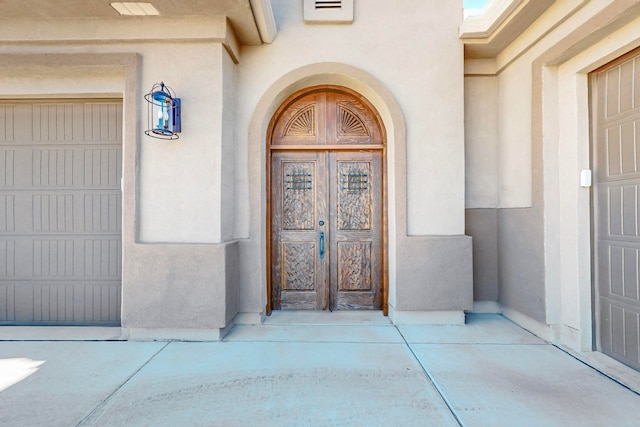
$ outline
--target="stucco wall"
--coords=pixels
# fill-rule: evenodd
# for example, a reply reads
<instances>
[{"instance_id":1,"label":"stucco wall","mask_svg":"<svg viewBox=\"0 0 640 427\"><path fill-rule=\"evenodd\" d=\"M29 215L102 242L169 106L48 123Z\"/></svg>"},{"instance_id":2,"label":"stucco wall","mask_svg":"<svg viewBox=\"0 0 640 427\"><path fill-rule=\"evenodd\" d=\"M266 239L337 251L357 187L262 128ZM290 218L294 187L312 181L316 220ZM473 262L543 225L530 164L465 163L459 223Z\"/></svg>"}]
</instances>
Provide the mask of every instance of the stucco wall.
<instances>
[{"instance_id":1,"label":"stucco wall","mask_svg":"<svg viewBox=\"0 0 640 427\"><path fill-rule=\"evenodd\" d=\"M437 305L442 310L460 310L471 307L471 239L461 238L450 244L447 237L464 235L464 141L462 53L456 30L462 16L462 2L410 1L394 2L394 14L386 13L387 3L381 1L355 2L355 21L349 25L310 25L303 22L302 2L272 1L279 34L270 45L242 48L239 67L237 184L238 192L237 235L250 237L240 245L243 259L264 260L266 207L264 171L267 123L274 111L285 98L298 90L318 84L332 84L350 87L369 99L381 115L387 132L389 271L389 304L407 310L433 310ZM241 312L255 312L264 309L265 266L253 262L243 267L241 286ZM413 257L396 256L410 252L410 248L422 249ZM448 251L436 249L454 247L459 250L452 259Z\"/></svg>"},{"instance_id":2,"label":"stucco wall","mask_svg":"<svg viewBox=\"0 0 640 427\"><path fill-rule=\"evenodd\" d=\"M141 142L139 236L140 242L171 242L214 243L222 241L221 194L223 74L223 57L226 53L221 44L164 44L172 52L170 65L156 46L139 46L137 50L142 55L142 88L151 87L152 82L163 80L183 99L182 132L177 141L165 141L144 137ZM146 127L146 111L143 111L141 127Z\"/></svg>"},{"instance_id":3,"label":"stucco wall","mask_svg":"<svg viewBox=\"0 0 640 427\"><path fill-rule=\"evenodd\" d=\"M311 84L344 84L357 90L377 107L387 130L389 274L389 302L402 311L471 309L471 239L465 236L463 48L456 32L462 18L462 1L397 0L391 14L387 0L355 1L355 19L352 25L306 25L302 18L302 2L272 1L279 33L272 44L238 49L232 29L224 17L74 19L16 21L0 28L0 55L14 53L38 59L25 75L18 66L2 65L11 71L0 78L14 87L0 96L120 96L125 100L123 199L125 203L123 226L123 326L132 330L171 328L223 329L238 311L260 313L264 310L265 280L265 127L282 97ZM142 95L160 80L173 88L182 101L182 132L178 141L160 141L145 136L147 108ZM126 65L87 61L79 57L90 53L99 59L111 54L128 58ZM299 71L314 69L294 82L278 86ZM46 64L50 54L60 55L56 64ZM262 114L255 125L256 111Z\"/></svg>"},{"instance_id":4,"label":"stucco wall","mask_svg":"<svg viewBox=\"0 0 640 427\"><path fill-rule=\"evenodd\" d=\"M473 237L473 297L474 301L498 301L499 293L498 260L498 211L495 209L467 209L466 214L466 234Z\"/></svg>"},{"instance_id":5,"label":"stucco wall","mask_svg":"<svg viewBox=\"0 0 640 427\"><path fill-rule=\"evenodd\" d=\"M498 185L499 181L498 80L495 74L495 60L487 60L465 61L465 178L466 234L473 238L473 301L498 301L498 236L497 232L499 195Z\"/></svg>"},{"instance_id":6,"label":"stucco wall","mask_svg":"<svg viewBox=\"0 0 640 427\"><path fill-rule=\"evenodd\" d=\"M590 134L588 73L640 45L640 36L637 32L640 6L636 0L606 0L595 2L573 0L556 3L495 58L495 69L486 71L486 64L467 64L467 69L485 69L484 78L497 77L498 115L498 163L497 260L499 276L499 301L508 315L545 337L581 350L592 349L591 266L590 219L591 215L589 190L579 186L579 171L590 167ZM468 224L477 247L489 245L493 239L486 235L484 243L476 242L483 235L475 230L482 220L478 209L468 209ZM466 111L478 112L482 101L470 96L477 88L479 78L468 74L467 104ZM474 138L468 139L467 162L481 161L473 146L484 133L467 128ZM467 204L469 208L481 207L474 203L482 194L472 186L468 186ZM488 175L488 169L469 171L485 179ZM476 270L474 278L477 282L487 270Z\"/></svg>"},{"instance_id":7,"label":"stucco wall","mask_svg":"<svg viewBox=\"0 0 640 427\"><path fill-rule=\"evenodd\" d=\"M198 329L207 330L225 328L237 313L237 267L237 242L228 244L212 245L137 245L130 250L127 262L128 276L123 294L124 305L122 316L122 327L133 329L149 328L154 329Z\"/></svg>"},{"instance_id":8,"label":"stucco wall","mask_svg":"<svg viewBox=\"0 0 640 427\"><path fill-rule=\"evenodd\" d=\"M476 73L482 73L483 69L478 70L467 66L465 70L465 101L465 191L467 209L480 208L497 208L499 203L498 186L499 169L498 126L498 82L496 76L491 74L485 75ZM491 60L489 66L490 73L495 70L495 63Z\"/></svg>"},{"instance_id":9,"label":"stucco wall","mask_svg":"<svg viewBox=\"0 0 640 427\"><path fill-rule=\"evenodd\" d=\"M210 36L227 32L227 23L223 20L203 18L172 22L172 30L177 38L186 34L195 38L200 30L206 38L195 43L166 39L167 34L159 33L151 21L130 22L126 25L119 21L92 21L90 32L86 22L75 20L50 22L39 26L40 32L36 34L17 23L15 28L4 28L0 35L4 39L23 39L18 43L5 43L0 46L0 53L30 55L60 53L135 53L140 55L140 74L136 96L142 97L154 83L162 81L173 88L184 103L183 130L178 141L166 142L141 135L147 125L147 105L139 104L138 111L130 112L130 119L137 117L141 139L139 165L140 190L139 195L138 240L146 242L169 242L216 243L222 241L221 199L221 167L223 84L228 94L227 101L233 98L233 68L224 64L229 62L228 54L220 42ZM26 70L9 66L1 77L7 84L2 86L1 96L30 96L75 95L98 96L104 94L122 96L122 84L116 72L105 67L63 67L53 71L31 67ZM162 42L138 42L134 36L147 38L160 37ZM132 38L119 43L108 43L102 38L120 40L124 34ZM84 36L90 40L78 43Z\"/></svg>"},{"instance_id":10,"label":"stucco wall","mask_svg":"<svg viewBox=\"0 0 640 427\"><path fill-rule=\"evenodd\" d=\"M237 100L237 85L236 66L227 54L222 53L221 57L222 61L221 66L215 74L219 74L223 78L221 95L217 99L221 122L217 123L213 119L209 125L219 126L218 130L221 134L220 152L216 159L219 163L220 175L213 185L217 191L212 194L220 193L220 199L216 201L220 211L220 237L224 242L235 238L236 204L236 181L235 177L236 153L236 122Z\"/></svg>"},{"instance_id":11,"label":"stucco wall","mask_svg":"<svg viewBox=\"0 0 640 427\"><path fill-rule=\"evenodd\" d=\"M258 47L242 47L239 74L240 101L239 129L246 129L245 125L261 95L280 77L292 70L312 63L333 62L348 64L370 73L383 82L396 98L404 114L407 125L407 222L409 235L455 235L464 233L464 154L463 67L462 44L456 34L462 18L462 1L415 0L395 0L390 11L388 2L381 0L355 2L355 19L352 25L310 25L303 22L302 1L273 0L272 4L279 34L272 44ZM247 163L238 164L238 186L241 198L238 234L246 237L249 233L249 196ZM246 152L246 140L239 134L239 143Z\"/></svg>"},{"instance_id":12,"label":"stucco wall","mask_svg":"<svg viewBox=\"0 0 640 427\"><path fill-rule=\"evenodd\" d=\"M121 68L112 66L98 67L77 67L63 66L52 68L37 68L24 66L4 66L0 75L1 96L5 98L20 97L61 96L90 94L90 96L121 97L124 91L124 74Z\"/></svg>"},{"instance_id":13,"label":"stucco wall","mask_svg":"<svg viewBox=\"0 0 640 427\"><path fill-rule=\"evenodd\" d=\"M181 39L171 39L148 20L110 21L92 21L90 28L85 21L53 20L41 24L37 33L19 23L1 28L0 35L5 43L0 44L0 97L123 97L124 108L123 141L123 277L122 326L142 337L146 336L177 337L175 330L183 328L206 331L189 336L193 339L216 339L218 330L229 324L237 312L238 302L239 259L236 242L221 242L233 239L234 197L233 184L234 126L222 127L223 119L233 124L235 92L235 66L224 44L231 35L225 19L191 18L172 21L172 35ZM143 135L147 125L147 106L142 97L154 84L161 81L172 87L183 101L182 132L178 141L161 141ZM167 334L148 335L148 329L172 331ZM140 41L139 36L145 39L157 37L157 41ZM223 112L226 104L230 104L232 109ZM223 156L230 157L224 167Z\"/></svg>"}]
</instances>

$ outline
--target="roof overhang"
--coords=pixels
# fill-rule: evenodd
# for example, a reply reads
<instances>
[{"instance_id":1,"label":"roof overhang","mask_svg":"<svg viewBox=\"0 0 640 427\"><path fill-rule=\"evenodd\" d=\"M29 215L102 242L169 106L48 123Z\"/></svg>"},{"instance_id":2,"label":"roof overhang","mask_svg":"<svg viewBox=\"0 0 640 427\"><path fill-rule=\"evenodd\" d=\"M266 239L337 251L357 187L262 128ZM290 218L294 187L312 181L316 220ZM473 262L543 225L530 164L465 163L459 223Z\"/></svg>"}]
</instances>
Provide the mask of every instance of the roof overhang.
<instances>
[{"instance_id":1,"label":"roof overhang","mask_svg":"<svg viewBox=\"0 0 640 427\"><path fill-rule=\"evenodd\" d=\"M31 23L41 21L50 23L56 20L67 22L74 20L112 20L116 22L139 19L162 22L173 19L180 20L199 18L225 18L230 24L240 45L254 46L271 42L277 33L270 0L217 0L213 1L199 0L141 0L145 3L150 3L157 12L158 16L122 16L111 4L113 0L34 0L1 0L0 5L0 28L6 23L14 23L22 19Z\"/></svg>"},{"instance_id":2,"label":"roof overhang","mask_svg":"<svg viewBox=\"0 0 640 427\"><path fill-rule=\"evenodd\" d=\"M466 16L460 28L459 35L465 45L465 58L474 59L493 58L518 37L557 0L490 0L482 14Z\"/></svg>"}]
</instances>

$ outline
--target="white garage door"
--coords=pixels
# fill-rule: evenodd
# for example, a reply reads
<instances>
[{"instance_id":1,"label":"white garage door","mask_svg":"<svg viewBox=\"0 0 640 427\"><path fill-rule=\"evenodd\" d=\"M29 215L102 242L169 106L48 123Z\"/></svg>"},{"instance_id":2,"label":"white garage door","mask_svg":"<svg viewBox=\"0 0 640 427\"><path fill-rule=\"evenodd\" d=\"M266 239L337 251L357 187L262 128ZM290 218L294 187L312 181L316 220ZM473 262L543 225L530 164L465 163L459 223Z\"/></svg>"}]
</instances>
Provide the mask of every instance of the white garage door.
<instances>
[{"instance_id":1,"label":"white garage door","mask_svg":"<svg viewBox=\"0 0 640 427\"><path fill-rule=\"evenodd\" d=\"M640 369L640 132L640 54L636 52L616 61L594 74L593 98L595 103L594 162L596 181L594 192L595 243L594 260L596 303L596 328L598 339L598 349L635 369Z\"/></svg>"},{"instance_id":2,"label":"white garage door","mask_svg":"<svg viewBox=\"0 0 640 427\"><path fill-rule=\"evenodd\" d=\"M47 100L34 102L0 101L0 324L41 325L115 325L120 323L121 277L121 248L122 104L119 100Z\"/></svg>"}]
</instances>

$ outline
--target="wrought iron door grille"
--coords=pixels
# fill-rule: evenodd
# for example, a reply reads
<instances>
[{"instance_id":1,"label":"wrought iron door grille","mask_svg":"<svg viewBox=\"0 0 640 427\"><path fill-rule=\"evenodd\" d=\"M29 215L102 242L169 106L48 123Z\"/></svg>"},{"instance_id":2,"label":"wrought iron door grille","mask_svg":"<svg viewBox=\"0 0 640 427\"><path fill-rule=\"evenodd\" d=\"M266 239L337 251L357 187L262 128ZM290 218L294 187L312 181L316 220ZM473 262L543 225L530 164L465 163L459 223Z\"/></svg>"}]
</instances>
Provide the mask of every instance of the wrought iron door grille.
<instances>
[{"instance_id":1,"label":"wrought iron door grille","mask_svg":"<svg viewBox=\"0 0 640 427\"><path fill-rule=\"evenodd\" d=\"M312 176L304 170L297 170L293 172L286 174L286 181L285 179L286 190L299 191L303 191L312 190Z\"/></svg>"},{"instance_id":2,"label":"wrought iron door grille","mask_svg":"<svg viewBox=\"0 0 640 427\"><path fill-rule=\"evenodd\" d=\"M363 191L368 190L368 174L364 173L361 171L350 171L345 174L341 174L341 187L343 191L350 192L359 192Z\"/></svg>"}]
</instances>

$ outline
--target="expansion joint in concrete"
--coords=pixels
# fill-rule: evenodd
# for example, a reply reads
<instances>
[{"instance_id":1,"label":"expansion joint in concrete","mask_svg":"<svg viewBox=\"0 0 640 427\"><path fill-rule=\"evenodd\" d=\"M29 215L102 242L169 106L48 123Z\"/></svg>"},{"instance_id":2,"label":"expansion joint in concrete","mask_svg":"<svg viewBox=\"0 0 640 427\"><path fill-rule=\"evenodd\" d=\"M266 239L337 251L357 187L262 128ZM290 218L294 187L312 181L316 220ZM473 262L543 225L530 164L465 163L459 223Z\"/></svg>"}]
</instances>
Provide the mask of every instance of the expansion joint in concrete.
<instances>
[{"instance_id":1,"label":"expansion joint in concrete","mask_svg":"<svg viewBox=\"0 0 640 427\"><path fill-rule=\"evenodd\" d=\"M82 426L84 424L95 414L103 408L111 398L117 394L125 385L145 367L172 342L167 342L137 369L130 375L111 393L104 399L77 424L76 427Z\"/></svg>"},{"instance_id":2,"label":"expansion joint in concrete","mask_svg":"<svg viewBox=\"0 0 640 427\"><path fill-rule=\"evenodd\" d=\"M452 405L447 398L434 378L430 373L426 366L422 362L415 352L412 346L406 339L402 332L397 325L392 325L397 331L402 338L405 344L411 353L422 369L426 377L429 381L434 387L452 415L460 426L464 426L464 425L454 410Z\"/></svg>"}]
</instances>

